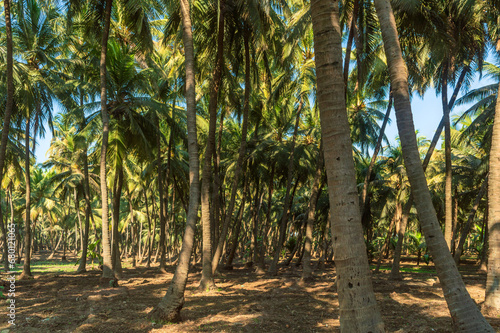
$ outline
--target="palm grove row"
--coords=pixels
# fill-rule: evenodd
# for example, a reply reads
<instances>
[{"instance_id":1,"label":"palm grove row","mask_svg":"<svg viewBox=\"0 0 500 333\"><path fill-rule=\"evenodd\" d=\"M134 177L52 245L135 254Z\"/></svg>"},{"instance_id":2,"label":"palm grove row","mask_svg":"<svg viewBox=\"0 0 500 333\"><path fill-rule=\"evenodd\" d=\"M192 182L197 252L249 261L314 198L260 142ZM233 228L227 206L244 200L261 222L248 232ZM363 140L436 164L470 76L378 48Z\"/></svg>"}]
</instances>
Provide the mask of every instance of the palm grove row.
<instances>
[{"instance_id":1,"label":"palm grove row","mask_svg":"<svg viewBox=\"0 0 500 333\"><path fill-rule=\"evenodd\" d=\"M468 293L456 266L462 253L477 254L488 267L484 309L500 309L500 112L496 84L473 90L468 86L479 71L499 80L500 68L484 61L489 51L497 59L500 43L498 32L500 1L442 0L399 1L379 0L244 1L240 0L203 1L109 0L66 1L4 0L0 34L2 127L0 158L0 217L5 268L8 272L6 224L17 223L17 256L24 259L21 279L30 277L31 252L44 248L81 251L78 272L85 272L88 258L102 258L104 284L120 278L122 256L159 263L163 272L168 261L176 258L176 270L166 295L148 316L158 321L179 321L190 262L202 259L201 290L214 288L214 274L221 262L230 267L236 254L265 273L266 256L271 260L267 273L277 275L279 259L288 252L287 264L295 255L302 264L304 281L312 279L312 257L323 261L334 253L342 332L384 332L384 326L373 291L368 259L381 258L394 248L392 278L399 278L399 263L402 252L432 257L457 332L494 332ZM442 98L443 117L432 142L417 135L413 125L410 96L423 93L434 88ZM34 165L35 142L45 133L47 123L54 136L44 165ZM394 106L400 142L391 146L383 134ZM457 105L469 105L467 111L450 120L450 111ZM443 148L433 152L444 128ZM55 104L61 111L54 116Z\"/></svg>"}]
</instances>

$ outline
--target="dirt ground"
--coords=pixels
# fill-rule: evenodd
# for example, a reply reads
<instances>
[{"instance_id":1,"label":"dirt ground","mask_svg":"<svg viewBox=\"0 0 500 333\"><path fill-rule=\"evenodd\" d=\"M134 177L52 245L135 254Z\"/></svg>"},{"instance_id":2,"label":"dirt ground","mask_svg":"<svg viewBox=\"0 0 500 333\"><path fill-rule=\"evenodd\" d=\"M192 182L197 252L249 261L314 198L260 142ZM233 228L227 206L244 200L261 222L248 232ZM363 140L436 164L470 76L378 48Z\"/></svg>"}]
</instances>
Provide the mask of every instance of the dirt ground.
<instances>
[{"instance_id":1,"label":"dirt ground","mask_svg":"<svg viewBox=\"0 0 500 333\"><path fill-rule=\"evenodd\" d=\"M206 293L196 291L201 274L199 264L191 269L186 292L186 300L182 313L183 323L159 326L145 319L147 314L159 301L165 293L175 267L168 267L168 274L160 274L155 266L148 268L124 269L124 275L117 288L102 288L98 286L101 271L94 270L83 274L67 272L37 274L33 280L16 282L16 328L12 329L7 322L7 305L0 308L0 333L11 332L84 332L88 333L183 332L339 332L338 300L334 284L335 269L331 262L323 271L316 271L316 280L313 284L304 286L299 283L301 269L292 264L288 267L281 267L278 277L257 275L243 265L236 265L232 271L224 271L216 279L217 290ZM374 287L386 327L387 332L452 332L449 314L442 292L431 265L423 265L426 271L415 273L403 273L404 280L397 282L390 280L388 270L373 275ZM485 273L478 272L477 267L471 263L461 267L465 282L471 295L480 306L484 300ZM500 332L500 316L486 317L496 330ZM414 262L404 262L403 267L416 267Z\"/></svg>"}]
</instances>

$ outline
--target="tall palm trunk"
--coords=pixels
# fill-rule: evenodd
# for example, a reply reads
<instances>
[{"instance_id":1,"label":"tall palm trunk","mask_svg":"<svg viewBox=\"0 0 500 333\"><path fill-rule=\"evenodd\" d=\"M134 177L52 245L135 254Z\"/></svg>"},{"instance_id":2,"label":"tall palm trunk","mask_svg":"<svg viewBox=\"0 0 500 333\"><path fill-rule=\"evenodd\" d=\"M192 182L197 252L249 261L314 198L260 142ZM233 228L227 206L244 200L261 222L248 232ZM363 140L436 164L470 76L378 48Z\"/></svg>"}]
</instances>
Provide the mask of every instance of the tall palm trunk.
<instances>
[{"instance_id":1,"label":"tall palm trunk","mask_svg":"<svg viewBox=\"0 0 500 333\"><path fill-rule=\"evenodd\" d=\"M119 166L116 172L115 182L113 190L113 201L112 224L112 250L111 248L112 268L114 273L117 278L120 278L122 273L122 269L119 249L120 239L119 227L120 203L122 189L123 183L123 167Z\"/></svg>"},{"instance_id":2,"label":"tall palm trunk","mask_svg":"<svg viewBox=\"0 0 500 333\"><path fill-rule=\"evenodd\" d=\"M289 157L287 180L287 184L286 188L284 204L282 215L279 226L279 237L274 256L268 271L272 275L276 275L278 272L278 264L282 248L285 238L288 222L288 218L290 207L292 203L290 199L290 192L291 190L295 164L294 163L295 148L299 125L300 119L300 115L302 110L303 104L302 98L300 98L299 104L296 116L294 130L292 138L292 142L291 153Z\"/></svg>"},{"instance_id":3,"label":"tall palm trunk","mask_svg":"<svg viewBox=\"0 0 500 333\"><path fill-rule=\"evenodd\" d=\"M488 194L488 226L489 238L488 236L489 249L485 300L484 305L485 309L491 308L496 310L500 310L500 222L500 132L500 92L497 97L490 154L489 167ZM499 85L499 93L500 91L500 83Z\"/></svg>"},{"instance_id":4,"label":"tall palm trunk","mask_svg":"<svg viewBox=\"0 0 500 333\"><path fill-rule=\"evenodd\" d=\"M209 108L209 127L207 143L204 159L204 163L202 173L201 196L201 216L203 232L202 249L202 275L199 286L199 290L209 290L215 288L212 271L212 234L213 216L211 213L209 200L212 169L211 162L214 154L217 117L218 96L222 77L222 71L224 56L224 0L219 1L219 15L218 30L216 62L210 89Z\"/></svg>"},{"instance_id":5,"label":"tall palm trunk","mask_svg":"<svg viewBox=\"0 0 500 333\"><path fill-rule=\"evenodd\" d=\"M30 115L28 114L26 119L25 140L25 184L26 188L25 199L25 243L24 260L23 271L19 279L24 279L28 278L32 276L30 265L31 255L31 222L30 218L31 208L31 191L30 168L30 139Z\"/></svg>"},{"instance_id":6,"label":"tall palm trunk","mask_svg":"<svg viewBox=\"0 0 500 333\"><path fill-rule=\"evenodd\" d=\"M109 217L108 194L106 175L106 158L108 146L109 130L109 116L107 108L106 79L107 72L106 67L106 60L111 17L112 0L106 0L104 19L104 27L102 35L100 61L100 95L101 113L103 126L102 141L100 160L100 184L102 208L102 227L103 273L101 279L101 283L105 286L114 276L112 266L111 249L109 227Z\"/></svg>"},{"instance_id":7,"label":"tall palm trunk","mask_svg":"<svg viewBox=\"0 0 500 333\"><path fill-rule=\"evenodd\" d=\"M6 38L6 55L7 59L6 64L7 88L7 92L5 110L3 122L2 133L0 144L0 185L3 181L3 174L8 138L10 127L10 121L13 110L13 96L14 92L13 73L13 49L12 34L10 8L10 0L4 0L4 14ZM8 271L8 251L7 246L4 246L4 251L5 259L4 266L6 271ZM3 221L3 216L0 204L0 222ZM6 242L6 234L5 230L2 230L4 237L4 242Z\"/></svg>"},{"instance_id":8,"label":"tall palm trunk","mask_svg":"<svg viewBox=\"0 0 500 333\"><path fill-rule=\"evenodd\" d=\"M393 91L397 122L407 174L409 179L422 230L425 236L426 242L434 261L439 279L450 311L455 332L493 332L492 328L486 321L467 291L445 241L435 212L427 184L418 149L412 117L408 85L408 73L402 55L399 43L395 20L389 0L375 0L375 6L380 23Z\"/></svg>"},{"instance_id":9,"label":"tall palm trunk","mask_svg":"<svg viewBox=\"0 0 500 333\"><path fill-rule=\"evenodd\" d=\"M443 66L441 91L442 99L443 112L445 135L445 234L445 240L450 251L452 250L453 227L452 206L452 173L451 150L451 134L450 113L450 109L448 106L448 99L447 95L448 85L448 65L446 62Z\"/></svg>"},{"instance_id":10,"label":"tall palm trunk","mask_svg":"<svg viewBox=\"0 0 500 333\"><path fill-rule=\"evenodd\" d=\"M86 271L86 265L88 249L89 229L91 211L90 198L89 174L88 170L87 146L83 155L84 159L83 158L84 178L84 187L85 209L85 223L84 228L83 239L82 252L79 266L77 270L78 273L82 273ZM96 236L97 239L97 233Z\"/></svg>"},{"instance_id":11,"label":"tall palm trunk","mask_svg":"<svg viewBox=\"0 0 500 333\"><path fill-rule=\"evenodd\" d=\"M156 122L157 136L156 140L157 148L157 161L158 183L159 199L159 203L160 235L159 245L160 259L160 263L159 268L160 272L166 273L165 267L166 263L166 244L165 240L166 236L166 225L165 212L167 208L164 202L164 190L163 173L161 169L161 138L160 125L158 116L156 116Z\"/></svg>"},{"instance_id":12,"label":"tall palm trunk","mask_svg":"<svg viewBox=\"0 0 500 333\"><path fill-rule=\"evenodd\" d=\"M336 211L331 216L331 229L334 240L334 246L340 309L340 327L342 332L384 332L384 326L373 290L370 271L362 229L358 195L356 187L355 171L349 125L347 116L344 85L342 78L342 57L341 30L339 22L339 2L328 0L314 0L310 3L313 28L317 82L317 97L320 114L325 164L327 173L330 207Z\"/></svg>"},{"instance_id":13,"label":"tall palm trunk","mask_svg":"<svg viewBox=\"0 0 500 333\"><path fill-rule=\"evenodd\" d=\"M184 304L184 293L188 276L190 258L193 246L199 204L198 200L199 196L199 166L197 136L196 123L196 111L194 63L194 52L192 31L189 4L188 0L180 0L181 11L183 30L183 37L185 56L186 80L186 102L187 120L190 188L189 197L189 208L187 212L186 227L183 239L182 246L174 276L171 281L168 291L157 306L149 313L149 317L156 320L172 322L176 322L180 320L180 312Z\"/></svg>"},{"instance_id":14,"label":"tall palm trunk","mask_svg":"<svg viewBox=\"0 0 500 333\"><path fill-rule=\"evenodd\" d=\"M218 267L228 230L232 217L236 198L236 194L239 180L242 169L243 160L246 152L247 140L248 119L250 104L251 83L250 82L250 48L249 44L250 32L249 28L245 22L244 24L244 42L245 64L245 80L244 103L241 140L238 158L234 175L229 206L226 212L224 223L217 247L212 262L212 272L216 271Z\"/></svg>"}]
</instances>

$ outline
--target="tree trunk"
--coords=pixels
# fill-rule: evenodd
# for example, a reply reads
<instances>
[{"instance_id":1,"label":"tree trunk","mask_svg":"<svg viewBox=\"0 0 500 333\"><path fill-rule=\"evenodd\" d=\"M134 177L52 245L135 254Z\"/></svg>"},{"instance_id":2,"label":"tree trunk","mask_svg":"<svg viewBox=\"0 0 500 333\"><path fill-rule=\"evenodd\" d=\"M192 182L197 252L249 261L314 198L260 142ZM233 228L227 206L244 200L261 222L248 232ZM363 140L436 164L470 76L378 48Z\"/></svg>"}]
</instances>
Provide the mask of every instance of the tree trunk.
<instances>
[{"instance_id":1,"label":"tree trunk","mask_svg":"<svg viewBox=\"0 0 500 333\"><path fill-rule=\"evenodd\" d=\"M176 322L180 321L180 312L184 303L184 293L188 276L190 256L192 251L199 205L198 201L199 195L199 166L196 121L196 110L194 64L194 52L189 3L188 0L180 0L181 13L183 29L183 36L185 56L186 80L186 103L188 138L189 170L190 185L189 200L189 208L187 211L186 228L176 270L166 294L157 306L148 315L150 319L169 322Z\"/></svg>"},{"instance_id":2,"label":"tree trunk","mask_svg":"<svg viewBox=\"0 0 500 333\"><path fill-rule=\"evenodd\" d=\"M477 196L476 197L472 208L469 214L468 219L464 227L457 247L455 252L454 259L456 264L458 265L460 260L460 256L461 256L466 239L468 235L473 224L473 221L482 198L486 192L488 181L488 175L482 185Z\"/></svg>"},{"instance_id":3,"label":"tree trunk","mask_svg":"<svg viewBox=\"0 0 500 333\"><path fill-rule=\"evenodd\" d=\"M26 201L25 206L25 233L24 237L25 243L24 260L23 271L19 279L27 279L32 277L31 269L30 265L31 255L31 222L30 217L31 209L31 191L30 168L30 157L31 155L29 147L30 147L30 115L28 114L26 119L25 138L25 182L26 186L25 201Z\"/></svg>"},{"instance_id":4,"label":"tree trunk","mask_svg":"<svg viewBox=\"0 0 500 333\"><path fill-rule=\"evenodd\" d=\"M488 240L489 248L486 289L484 306L486 311L490 308L500 311L500 218L500 128L500 92L497 97L490 154L489 167L488 194L488 229L489 235ZM500 83L499 85L499 93L500 91Z\"/></svg>"},{"instance_id":5,"label":"tree trunk","mask_svg":"<svg viewBox=\"0 0 500 333\"><path fill-rule=\"evenodd\" d=\"M441 90L443 111L444 126L445 132L445 241L450 251L452 250L453 226L453 219L452 215L453 210L452 193L452 173L451 150L451 135L450 112L448 105L448 99L447 95L448 85L448 65L446 62L443 66Z\"/></svg>"},{"instance_id":6,"label":"tree trunk","mask_svg":"<svg viewBox=\"0 0 500 333\"><path fill-rule=\"evenodd\" d=\"M268 271L269 274L273 275L277 275L278 271L278 264L283 244L285 240L286 229L288 224L288 218L290 209L292 204L292 200L290 200L290 193L294 172L294 168L295 164L294 161L295 147L301 113L303 105L302 96L300 99L298 108L296 116L294 130L292 138L292 142L291 153L289 157L287 180L287 184L286 188L285 197L282 215L279 225L279 237L274 256Z\"/></svg>"},{"instance_id":7,"label":"tree trunk","mask_svg":"<svg viewBox=\"0 0 500 333\"><path fill-rule=\"evenodd\" d=\"M90 196L89 176L88 172L88 168L87 147L85 150L83 163L84 171L84 186L85 210L85 224L84 228L83 239L82 252L79 266L76 273L82 273L86 271L86 265L88 249L89 231L89 221L91 213ZM97 231L95 237L98 238Z\"/></svg>"},{"instance_id":8,"label":"tree trunk","mask_svg":"<svg viewBox=\"0 0 500 333\"><path fill-rule=\"evenodd\" d=\"M150 269L151 261L152 240L151 223L151 217L149 211L149 207L146 190L143 191L145 201L146 209L146 213L148 222L148 226L147 247L147 263L146 267Z\"/></svg>"},{"instance_id":9,"label":"tree trunk","mask_svg":"<svg viewBox=\"0 0 500 333\"><path fill-rule=\"evenodd\" d=\"M115 172L117 175L113 194L112 231L113 236L112 241L112 251L111 255L112 259L112 268L115 275L118 279L121 278L122 272L122 268L119 248L121 237L119 231L119 226L120 218L119 220L120 210L120 202L124 177L123 172L123 167L120 165Z\"/></svg>"},{"instance_id":10,"label":"tree trunk","mask_svg":"<svg viewBox=\"0 0 500 333\"><path fill-rule=\"evenodd\" d=\"M166 273L165 267L166 263L166 225L165 212L167 208L164 204L164 191L163 172L161 169L162 160L161 153L161 137L160 124L159 119L157 114L156 116L156 125L157 133L156 137L157 151L157 163L158 183L159 201L159 205L160 233L159 246L160 260L159 269L161 273ZM168 153L170 154L170 150Z\"/></svg>"},{"instance_id":11,"label":"tree trunk","mask_svg":"<svg viewBox=\"0 0 500 333\"><path fill-rule=\"evenodd\" d=\"M306 233L305 243L303 253L303 270L301 279L306 282L312 279L312 275L313 271L311 265L311 254L313 238L313 234L315 218L316 206L321 192L320 191L321 187L320 184L322 171L324 162L322 146L320 146L319 149L316 170L311 191L311 196L310 198L307 212Z\"/></svg>"},{"instance_id":12,"label":"tree trunk","mask_svg":"<svg viewBox=\"0 0 500 333\"><path fill-rule=\"evenodd\" d=\"M13 226L12 224L10 228L6 228L6 225L8 225L7 220L7 218L4 224L2 209L0 209L0 225L2 234L2 238L3 260L4 268L5 272L10 272L9 265L8 250L10 249L9 242L8 244L7 237L8 239L7 233L8 233L7 229L12 230L10 229L15 228L14 224ZM12 241L10 242L15 242L15 238L10 240ZM1 204L1 192L0 194L0 206Z\"/></svg>"},{"instance_id":13,"label":"tree trunk","mask_svg":"<svg viewBox=\"0 0 500 333\"><path fill-rule=\"evenodd\" d=\"M217 110L219 90L222 82L222 70L224 63L224 5L224 0L219 0L219 14L218 29L216 62L210 88L209 109L209 127L207 143L204 159L204 163L202 173L201 196L201 214L203 233L202 248L202 275L199 286L199 290L208 291L215 288L212 271L212 232L211 227L213 224L213 216L211 213L209 199L210 199L211 169L211 162L214 154L217 119Z\"/></svg>"},{"instance_id":14,"label":"tree trunk","mask_svg":"<svg viewBox=\"0 0 500 333\"><path fill-rule=\"evenodd\" d=\"M311 12L313 27L317 83L317 97L320 114L325 164L327 173L330 207L335 207L335 212L332 216L331 223L332 234L335 240L334 246L340 309L340 327L342 332L384 332L384 326L373 290L362 228L358 194L356 187L355 171L349 125L347 116L344 87L342 77L342 58L341 31L338 14L340 2L327 0L312 0L311 5Z\"/></svg>"},{"instance_id":15,"label":"tree trunk","mask_svg":"<svg viewBox=\"0 0 500 333\"><path fill-rule=\"evenodd\" d=\"M106 63L108 40L110 29L111 14L112 4L112 0L106 0L106 5L104 15L104 26L101 44L100 65L100 95L101 113L103 126L102 141L100 160L100 184L102 208L102 227L103 273L101 279L101 285L107 285L110 280L114 279L114 275L112 267L111 249L109 227L109 220L108 193L106 176L106 158L108 146L109 128L109 116L107 108L106 77L107 76Z\"/></svg>"},{"instance_id":16,"label":"tree trunk","mask_svg":"<svg viewBox=\"0 0 500 333\"><path fill-rule=\"evenodd\" d=\"M4 15L6 39L6 70L7 92L1 139L0 144L0 184L3 184L3 175L8 137L10 129L10 124L11 116L13 112L14 100L13 61L13 48L10 5L10 0L4 0ZM0 204L0 222L3 223L3 217L2 208ZM7 258L6 256L5 266L6 272L8 267ZM4 254L7 254L7 246L4 246Z\"/></svg>"},{"instance_id":17,"label":"tree trunk","mask_svg":"<svg viewBox=\"0 0 500 333\"><path fill-rule=\"evenodd\" d=\"M212 274L216 271L218 267L230 222L232 218L240 175L242 171L243 160L246 152L247 140L248 119L250 104L251 83L250 80L250 48L249 44L250 32L249 28L245 22L244 24L244 42L245 64L245 79L244 102L242 129L241 140L238 157L231 190L231 196L229 206L226 213L222 230L219 240L212 262Z\"/></svg>"},{"instance_id":18,"label":"tree trunk","mask_svg":"<svg viewBox=\"0 0 500 333\"><path fill-rule=\"evenodd\" d=\"M415 203L426 242L434 261L436 269L451 315L455 332L493 332L492 328L486 321L467 291L445 241L432 202L419 154L412 117L408 85L408 73L402 57L395 21L391 6L388 0L375 0L375 5L381 28L385 51L387 58L394 98L398 129L401 141L403 155L408 178L410 182Z\"/></svg>"},{"instance_id":19,"label":"tree trunk","mask_svg":"<svg viewBox=\"0 0 500 333\"><path fill-rule=\"evenodd\" d=\"M232 262L234 258L238 245L238 241L241 229L246 200L247 196L248 189L248 185L249 181L245 179L244 183L245 183L243 191L241 204L236 224L236 229L233 233L232 238L232 244L230 252L228 258L226 262L225 267L232 268Z\"/></svg>"}]
</instances>

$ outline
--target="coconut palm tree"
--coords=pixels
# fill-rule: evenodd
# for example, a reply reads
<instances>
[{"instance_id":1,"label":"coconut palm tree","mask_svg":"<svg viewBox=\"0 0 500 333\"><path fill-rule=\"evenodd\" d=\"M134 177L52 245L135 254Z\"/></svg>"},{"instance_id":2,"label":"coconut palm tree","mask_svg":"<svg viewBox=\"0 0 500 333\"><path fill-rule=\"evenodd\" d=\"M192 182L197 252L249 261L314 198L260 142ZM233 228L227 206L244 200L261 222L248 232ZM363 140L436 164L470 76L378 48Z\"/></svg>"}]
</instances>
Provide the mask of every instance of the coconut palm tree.
<instances>
[{"instance_id":1,"label":"coconut palm tree","mask_svg":"<svg viewBox=\"0 0 500 333\"><path fill-rule=\"evenodd\" d=\"M337 286L339 295L341 332L384 332L384 326L373 291L361 224L358 194L356 188L355 172L346 107L343 79L341 38L338 14L338 1L313 0L311 4L311 13L313 25L318 92L317 98L320 111L325 163L327 173L330 207L335 207L335 213L332 214L331 225L338 276Z\"/></svg>"},{"instance_id":2,"label":"coconut palm tree","mask_svg":"<svg viewBox=\"0 0 500 333\"><path fill-rule=\"evenodd\" d=\"M180 312L184 304L184 293L187 282L189 263L193 246L196 221L198 213L199 201L199 165L196 120L196 109L195 76L193 36L190 11L190 4L188 0L180 0L184 47L185 51L186 85L186 103L188 138L189 170L189 181L190 185L189 194L189 203L186 221L186 228L184 233L181 251L175 273L167 292L158 305L150 312L148 316L153 319L163 321L176 322L180 320Z\"/></svg>"}]
</instances>

